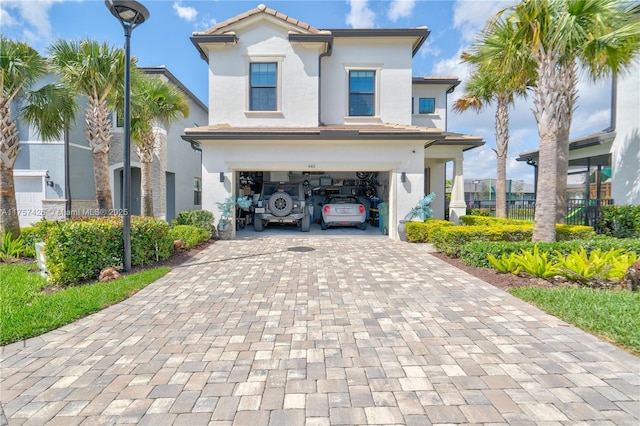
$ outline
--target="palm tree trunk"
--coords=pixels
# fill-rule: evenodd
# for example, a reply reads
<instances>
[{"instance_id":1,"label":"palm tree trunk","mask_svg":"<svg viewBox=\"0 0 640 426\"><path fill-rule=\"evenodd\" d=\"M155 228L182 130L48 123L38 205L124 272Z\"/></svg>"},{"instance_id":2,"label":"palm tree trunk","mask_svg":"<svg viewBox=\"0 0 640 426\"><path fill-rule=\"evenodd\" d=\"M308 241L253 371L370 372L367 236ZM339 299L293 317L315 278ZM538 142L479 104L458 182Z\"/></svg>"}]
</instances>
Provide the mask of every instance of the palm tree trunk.
<instances>
[{"instance_id":1,"label":"palm tree trunk","mask_svg":"<svg viewBox=\"0 0 640 426\"><path fill-rule=\"evenodd\" d=\"M153 203L152 176L152 162L141 161L141 212L142 216L146 216L153 217L154 215Z\"/></svg>"},{"instance_id":2,"label":"palm tree trunk","mask_svg":"<svg viewBox=\"0 0 640 426\"><path fill-rule=\"evenodd\" d=\"M13 239L20 237L20 227L18 214L13 174L13 167L7 167L3 164L0 164L0 229L2 234L9 233L11 234Z\"/></svg>"},{"instance_id":3,"label":"palm tree trunk","mask_svg":"<svg viewBox=\"0 0 640 426\"><path fill-rule=\"evenodd\" d=\"M577 97L576 90L577 78L576 63L560 68L557 79L563 84L562 93L563 102L561 104L562 112L558 115L561 122L558 135L557 150L557 170L556 219L556 223L566 223L567 205L567 185L569 154L569 141L570 129L574 107Z\"/></svg>"},{"instance_id":4,"label":"palm tree trunk","mask_svg":"<svg viewBox=\"0 0 640 426\"><path fill-rule=\"evenodd\" d=\"M153 200L153 190L152 167L153 156L155 147L155 138L153 132L150 130L143 135L143 140L136 145L137 153L141 163L141 215L154 217Z\"/></svg>"},{"instance_id":5,"label":"palm tree trunk","mask_svg":"<svg viewBox=\"0 0 640 426\"><path fill-rule=\"evenodd\" d=\"M506 196L506 164L509 139L509 131L508 96L501 94L497 99L497 105L495 121L496 133L497 174L496 187L496 217L503 218L507 218L507 212L506 207L507 203Z\"/></svg>"},{"instance_id":6,"label":"palm tree trunk","mask_svg":"<svg viewBox=\"0 0 640 426\"><path fill-rule=\"evenodd\" d=\"M93 152L94 172L94 178L96 190L96 199L98 206L100 216L104 216L109 215L113 208L112 197L110 186L108 159L108 153L100 151L96 152Z\"/></svg>"},{"instance_id":7,"label":"palm tree trunk","mask_svg":"<svg viewBox=\"0 0 640 426\"><path fill-rule=\"evenodd\" d=\"M538 175L535 215L532 241L554 242L556 235L555 223L557 210L556 205L558 166L557 156L558 136L561 125L561 121L558 115L561 99L557 94L561 93L556 71L557 61L557 55L545 52L538 52L537 65L538 78L534 96L534 114L536 118L540 141Z\"/></svg>"},{"instance_id":8,"label":"palm tree trunk","mask_svg":"<svg viewBox=\"0 0 640 426\"><path fill-rule=\"evenodd\" d=\"M0 105L0 231L3 233L10 233L15 240L20 234L20 229L15 190L13 171L14 165L18 155L19 149L19 141L17 128L15 122L11 120L11 114L8 101Z\"/></svg>"},{"instance_id":9,"label":"palm tree trunk","mask_svg":"<svg viewBox=\"0 0 640 426\"><path fill-rule=\"evenodd\" d=\"M96 199L100 215L107 215L113 208L112 193L110 187L110 183L108 154L111 141L111 122L109 116L109 111L106 102L90 97L86 112L86 126L87 124L86 137L93 152L94 168L94 174L96 193Z\"/></svg>"}]
</instances>

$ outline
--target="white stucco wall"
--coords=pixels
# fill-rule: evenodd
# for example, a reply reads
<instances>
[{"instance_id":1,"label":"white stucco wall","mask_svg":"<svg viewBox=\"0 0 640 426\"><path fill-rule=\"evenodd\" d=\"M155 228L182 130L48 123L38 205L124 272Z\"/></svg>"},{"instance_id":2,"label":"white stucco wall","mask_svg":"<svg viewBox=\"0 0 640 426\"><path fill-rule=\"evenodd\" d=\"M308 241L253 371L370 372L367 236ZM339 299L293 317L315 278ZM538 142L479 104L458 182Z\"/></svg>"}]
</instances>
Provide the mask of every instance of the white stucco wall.
<instances>
[{"instance_id":1,"label":"white stucco wall","mask_svg":"<svg viewBox=\"0 0 640 426\"><path fill-rule=\"evenodd\" d=\"M618 205L630 204L635 205L640 205L640 77L640 61L636 60L632 68L626 75L619 77L617 88L616 137L611 151L612 157L612 197Z\"/></svg>"},{"instance_id":2,"label":"white stucco wall","mask_svg":"<svg viewBox=\"0 0 640 426\"><path fill-rule=\"evenodd\" d=\"M354 171L367 170L383 172L391 172L389 195L391 201L389 215L390 223L395 223L398 218L402 219L417 203L424 196L423 168L424 170L423 143L419 141L324 141L320 143L311 140L271 141L249 141L207 142L203 143L203 209L213 211L217 220L221 217L217 204L232 195L236 184L234 171ZM396 238L396 226L390 226L390 238ZM220 183L220 171L225 173L225 182ZM400 175L403 171L406 175L406 182L401 182Z\"/></svg>"},{"instance_id":3,"label":"white stucco wall","mask_svg":"<svg viewBox=\"0 0 640 426\"><path fill-rule=\"evenodd\" d=\"M380 40L349 38L336 38L331 56L323 58L322 75L322 121L327 124L359 123L383 122L388 123L411 124L411 111L410 107L412 62L411 41L399 39ZM362 70L376 70L376 117L348 117L349 69Z\"/></svg>"},{"instance_id":4,"label":"white stucco wall","mask_svg":"<svg viewBox=\"0 0 640 426\"><path fill-rule=\"evenodd\" d=\"M413 106L412 123L413 125L437 128L446 130L447 97L446 92L448 86L440 85L430 85L414 84L412 93L413 101ZM431 114L419 114L419 98L435 98L435 113Z\"/></svg>"},{"instance_id":5,"label":"white stucco wall","mask_svg":"<svg viewBox=\"0 0 640 426\"><path fill-rule=\"evenodd\" d=\"M209 124L227 124L234 126L283 127L295 127L318 126L318 60L321 43L310 44L292 43L288 40L288 32L285 28L278 26L266 19L251 26L237 30L238 43L214 46L209 47ZM264 112L249 111L249 66L251 62L276 62L278 69L278 100L279 110Z\"/></svg>"}]
</instances>

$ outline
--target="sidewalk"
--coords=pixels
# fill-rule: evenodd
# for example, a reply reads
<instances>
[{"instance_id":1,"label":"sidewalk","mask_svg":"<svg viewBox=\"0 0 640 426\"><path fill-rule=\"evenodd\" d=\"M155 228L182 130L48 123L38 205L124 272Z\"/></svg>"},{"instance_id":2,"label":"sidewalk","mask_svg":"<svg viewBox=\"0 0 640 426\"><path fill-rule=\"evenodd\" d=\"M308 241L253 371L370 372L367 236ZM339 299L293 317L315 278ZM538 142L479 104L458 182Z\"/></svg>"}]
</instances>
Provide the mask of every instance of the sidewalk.
<instances>
[{"instance_id":1,"label":"sidewalk","mask_svg":"<svg viewBox=\"0 0 640 426\"><path fill-rule=\"evenodd\" d=\"M215 243L198 256L125 301L46 335L2 348L0 394L4 415L10 425L74 424L303 425L402 424L573 424L636 425L640 423L640 361L635 357L593 337L429 255L429 247L369 235L267 233Z\"/></svg>"}]
</instances>

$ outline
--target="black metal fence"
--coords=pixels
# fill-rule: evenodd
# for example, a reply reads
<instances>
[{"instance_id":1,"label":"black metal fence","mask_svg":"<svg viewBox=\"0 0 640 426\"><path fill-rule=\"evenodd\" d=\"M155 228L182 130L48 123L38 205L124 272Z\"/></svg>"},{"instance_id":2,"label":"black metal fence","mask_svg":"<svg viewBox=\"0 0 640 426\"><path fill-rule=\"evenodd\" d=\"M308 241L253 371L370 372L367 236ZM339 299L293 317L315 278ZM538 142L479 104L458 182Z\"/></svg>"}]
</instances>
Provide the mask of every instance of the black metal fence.
<instances>
[{"instance_id":1,"label":"black metal fence","mask_svg":"<svg viewBox=\"0 0 640 426\"><path fill-rule=\"evenodd\" d=\"M601 206L614 205L614 199L568 199L567 203L566 224L592 226L598 232L597 226L598 219L601 214ZM507 218L514 219L533 220L535 215L535 200L507 200ZM495 200L477 200L470 204L469 208L487 209L490 216L495 216Z\"/></svg>"}]
</instances>

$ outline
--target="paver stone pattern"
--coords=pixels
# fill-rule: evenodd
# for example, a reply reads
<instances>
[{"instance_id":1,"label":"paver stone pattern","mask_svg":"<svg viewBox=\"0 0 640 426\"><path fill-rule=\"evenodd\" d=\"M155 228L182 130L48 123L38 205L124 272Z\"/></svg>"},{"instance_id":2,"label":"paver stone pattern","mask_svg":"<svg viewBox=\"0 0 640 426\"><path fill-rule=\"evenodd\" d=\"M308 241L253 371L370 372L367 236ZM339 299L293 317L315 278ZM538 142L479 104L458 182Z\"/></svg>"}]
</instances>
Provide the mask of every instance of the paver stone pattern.
<instances>
[{"instance_id":1,"label":"paver stone pattern","mask_svg":"<svg viewBox=\"0 0 640 426\"><path fill-rule=\"evenodd\" d=\"M191 425L351 425L358 424L413 425L450 424L638 425L640 421L640 360L429 255L429 246L390 241L385 237L271 234L216 242L193 259L125 301L46 335L2 348L0 391L0 422L12 425L180 424Z\"/></svg>"}]
</instances>

